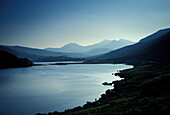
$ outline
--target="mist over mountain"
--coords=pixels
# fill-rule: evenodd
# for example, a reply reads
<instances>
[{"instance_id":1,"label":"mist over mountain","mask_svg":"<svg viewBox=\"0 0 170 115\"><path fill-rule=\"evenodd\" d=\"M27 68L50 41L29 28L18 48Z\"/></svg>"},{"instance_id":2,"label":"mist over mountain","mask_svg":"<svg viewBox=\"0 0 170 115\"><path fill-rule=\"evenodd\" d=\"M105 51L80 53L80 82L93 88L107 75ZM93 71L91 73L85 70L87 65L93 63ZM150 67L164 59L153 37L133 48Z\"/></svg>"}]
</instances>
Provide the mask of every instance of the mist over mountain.
<instances>
[{"instance_id":1,"label":"mist over mountain","mask_svg":"<svg viewBox=\"0 0 170 115\"><path fill-rule=\"evenodd\" d=\"M87 59L102 60L114 60L124 61L124 63L127 59L128 61L133 60L152 60L156 61L158 60L162 60L163 56L169 58L169 55L165 55L168 51L166 50L170 49L168 45L169 41L170 28L166 28L168 29L163 29L156 32L142 39L137 43L122 39L118 40L105 40L99 43L91 45L86 46L82 46L75 43L71 43L67 44L60 48L54 48L38 49L26 47L16 46L2 46L1 44L0 48L1 50L6 51L20 58L27 58L33 61L41 59L50 60L54 60L55 56L58 60L60 56L65 58L62 58L66 60L69 59L73 59L70 57L78 58L82 58L90 56L93 56L93 57ZM99 55L98 56L94 56L95 55Z\"/></svg>"},{"instance_id":2,"label":"mist over mountain","mask_svg":"<svg viewBox=\"0 0 170 115\"><path fill-rule=\"evenodd\" d=\"M127 40L119 39L121 40L115 41L117 40L110 41L112 40L105 40L99 43L92 45L86 46L82 46L75 43L71 43L67 44L60 48L52 48L40 49L27 47L19 46L10 46L0 45L0 49L4 51L8 52L20 58L27 58L33 61L44 60L54 60L54 58L55 56L58 60L60 56L61 57L66 57L68 58L63 58L61 59L67 60L75 58L77 61L77 58L82 58L90 56L92 56L105 53L111 51L120 47L126 46L127 45L135 43Z\"/></svg>"},{"instance_id":3,"label":"mist over mountain","mask_svg":"<svg viewBox=\"0 0 170 115\"><path fill-rule=\"evenodd\" d=\"M103 40L102 42L91 45L86 46L82 46L78 44L74 43L71 43L67 44L60 48L45 48L45 50L51 51L62 52L73 53L71 52L78 53L83 53L87 55L87 56L100 54L108 52L128 45L134 44L134 42L127 40L121 39L119 40Z\"/></svg>"},{"instance_id":4,"label":"mist over mountain","mask_svg":"<svg viewBox=\"0 0 170 115\"><path fill-rule=\"evenodd\" d=\"M109 61L127 63L125 62L136 61L145 61L143 60L152 61L167 61L170 59L170 55L168 52L168 51L170 48L170 30L169 28L167 29L161 30L145 38L141 39L138 43L121 48L110 52L99 56L93 57L95 59Z\"/></svg>"},{"instance_id":5,"label":"mist over mountain","mask_svg":"<svg viewBox=\"0 0 170 115\"><path fill-rule=\"evenodd\" d=\"M40 49L26 47L18 46L8 46L0 45L0 50L2 50L10 53L20 58L27 58L33 61L38 60L40 58L56 57L61 56L76 57L83 57L86 55L75 53L66 53L58 52L48 51Z\"/></svg>"}]
</instances>

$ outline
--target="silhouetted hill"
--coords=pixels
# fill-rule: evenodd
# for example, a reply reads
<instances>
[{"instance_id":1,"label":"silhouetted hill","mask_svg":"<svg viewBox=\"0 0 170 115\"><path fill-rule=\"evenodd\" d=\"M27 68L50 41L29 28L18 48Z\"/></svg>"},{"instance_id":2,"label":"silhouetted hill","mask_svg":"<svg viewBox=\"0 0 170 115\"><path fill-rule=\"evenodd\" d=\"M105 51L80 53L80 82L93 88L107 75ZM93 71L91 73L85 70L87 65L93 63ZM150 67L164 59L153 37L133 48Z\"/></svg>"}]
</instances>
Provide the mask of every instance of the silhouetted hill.
<instances>
[{"instance_id":1,"label":"silhouetted hill","mask_svg":"<svg viewBox=\"0 0 170 115\"><path fill-rule=\"evenodd\" d=\"M97 59L101 60L117 62L122 62L139 61L168 61L170 58L168 51L169 48L170 50L170 32L167 31L166 32L164 35L160 36L160 31L157 32L153 34L153 35L158 38L154 38L153 36L149 37L149 36L143 39L139 42L133 45L127 46L117 50L113 51L110 52L99 56L93 57L93 59ZM168 30L170 31L170 29L166 29L164 30ZM163 31L162 29L161 31ZM158 36L160 37L157 37Z\"/></svg>"},{"instance_id":2,"label":"silhouetted hill","mask_svg":"<svg viewBox=\"0 0 170 115\"><path fill-rule=\"evenodd\" d=\"M26 67L34 65L33 64L32 62L25 58L22 58L20 59L15 56L14 55L4 51L0 50L0 69L7 68L11 68L22 67Z\"/></svg>"},{"instance_id":3,"label":"silhouetted hill","mask_svg":"<svg viewBox=\"0 0 170 115\"><path fill-rule=\"evenodd\" d=\"M164 29L157 31L157 32L150 35L145 38L142 39L138 42L143 42L156 39L157 38L169 32L170 32L170 28L166 28L168 29Z\"/></svg>"}]
</instances>

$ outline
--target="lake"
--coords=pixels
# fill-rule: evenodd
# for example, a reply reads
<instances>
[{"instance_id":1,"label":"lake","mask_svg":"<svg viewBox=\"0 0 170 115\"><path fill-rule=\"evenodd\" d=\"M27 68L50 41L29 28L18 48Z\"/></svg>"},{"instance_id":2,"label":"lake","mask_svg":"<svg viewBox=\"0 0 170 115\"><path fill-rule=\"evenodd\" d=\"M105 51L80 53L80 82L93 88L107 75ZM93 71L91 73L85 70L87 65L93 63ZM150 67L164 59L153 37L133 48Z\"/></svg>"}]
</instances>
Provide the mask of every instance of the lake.
<instances>
[{"instance_id":1,"label":"lake","mask_svg":"<svg viewBox=\"0 0 170 115\"><path fill-rule=\"evenodd\" d=\"M101 94L105 92L108 89L113 87L111 86L103 86L102 83L105 82L110 82L114 80L120 80L120 78L111 74L119 70L130 68L134 67L130 65L118 64L71 64L69 65L56 65L36 66L23 68L19 68L1 69L0 72L0 115L33 115L36 113L42 112L44 113L58 111L63 111L66 109L70 109L77 106L81 106L87 102L85 101L93 101L99 98Z\"/></svg>"}]
</instances>

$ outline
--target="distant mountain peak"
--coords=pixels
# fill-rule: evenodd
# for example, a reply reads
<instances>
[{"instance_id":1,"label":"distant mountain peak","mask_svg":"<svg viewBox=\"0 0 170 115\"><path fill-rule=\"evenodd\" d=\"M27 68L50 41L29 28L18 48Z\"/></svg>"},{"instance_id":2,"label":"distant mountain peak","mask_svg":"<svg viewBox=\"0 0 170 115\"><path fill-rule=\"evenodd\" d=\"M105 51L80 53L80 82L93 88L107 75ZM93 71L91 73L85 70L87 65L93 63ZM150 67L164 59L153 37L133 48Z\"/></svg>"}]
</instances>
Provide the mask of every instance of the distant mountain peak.
<instances>
[{"instance_id":1,"label":"distant mountain peak","mask_svg":"<svg viewBox=\"0 0 170 115\"><path fill-rule=\"evenodd\" d=\"M113 40L111 40L106 39L102 41L96 44L107 44L111 42Z\"/></svg>"},{"instance_id":2,"label":"distant mountain peak","mask_svg":"<svg viewBox=\"0 0 170 115\"><path fill-rule=\"evenodd\" d=\"M60 48L69 47L82 47L82 46L76 43L69 43L67 44Z\"/></svg>"},{"instance_id":3,"label":"distant mountain peak","mask_svg":"<svg viewBox=\"0 0 170 115\"><path fill-rule=\"evenodd\" d=\"M79 44L72 42L73 43L68 43L68 45L79 45Z\"/></svg>"},{"instance_id":4,"label":"distant mountain peak","mask_svg":"<svg viewBox=\"0 0 170 115\"><path fill-rule=\"evenodd\" d=\"M108 52L112 50L118 49L118 48L133 44L134 43L128 40L120 39L122 40L110 40L106 39L98 43L90 45L84 46L80 45L76 43L69 43L60 48L48 48L45 50L54 51L71 53L73 52L80 53L84 53L88 56L95 55L101 52L102 53L106 53L108 50ZM91 54L88 53L90 52ZM94 53L91 53L92 52Z\"/></svg>"},{"instance_id":5,"label":"distant mountain peak","mask_svg":"<svg viewBox=\"0 0 170 115\"><path fill-rule=\"evenodd\" d=\"M69 43L65 45L80 45L76 43L71 42L73 43Z\"/></svg>"}]
</instances>

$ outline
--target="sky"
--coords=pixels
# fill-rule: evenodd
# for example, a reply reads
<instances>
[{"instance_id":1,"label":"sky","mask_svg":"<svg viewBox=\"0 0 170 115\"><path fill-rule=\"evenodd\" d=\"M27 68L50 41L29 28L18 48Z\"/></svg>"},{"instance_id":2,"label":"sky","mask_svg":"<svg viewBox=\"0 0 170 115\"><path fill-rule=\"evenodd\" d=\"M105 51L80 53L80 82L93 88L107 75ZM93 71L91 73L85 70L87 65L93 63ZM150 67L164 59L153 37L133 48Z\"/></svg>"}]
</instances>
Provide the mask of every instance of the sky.
<instances>
[{"instance_id":1,"label":"sky","mask_svg":"<svg viewBox=\"0 0 170 115\"><path fill-rule=\"evenodd\" d=\"M106 39L112 40L125 39L137 42L141 39L161 29L168 28L170 27L170 0L0 0L0 45L17 45L36 48L56 47L60 47L68 43L77 43L81 45L88 45L100 42Z\"/></svg>"}]
</instances>

